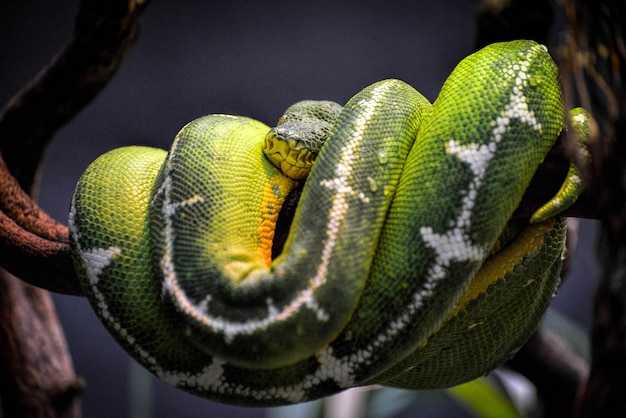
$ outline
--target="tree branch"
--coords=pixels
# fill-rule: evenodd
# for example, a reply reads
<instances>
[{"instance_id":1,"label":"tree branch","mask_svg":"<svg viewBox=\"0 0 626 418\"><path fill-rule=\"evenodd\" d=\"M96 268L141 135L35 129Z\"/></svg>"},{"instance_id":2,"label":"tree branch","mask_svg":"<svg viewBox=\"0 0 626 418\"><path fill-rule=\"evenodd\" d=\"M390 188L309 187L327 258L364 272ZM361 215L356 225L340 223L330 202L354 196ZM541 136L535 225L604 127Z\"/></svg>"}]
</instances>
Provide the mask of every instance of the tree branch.
<instances>
[{"instance_id":1,"label":"tree branch","mask_svg":"<svg viewBox=\"0 0 626 418\"><path fill-rule=\"evenodd\" d=\"M35 204L23 190L32 191L35 174L44 150L56 131L94 98L115 73L132 46L138 31L140 14L147 2L140 0L119 0L115 1L83 0L80 5L74 36L68 46L4 107L0 114L0 151L5 160L0 162L0 263L15 275L37 286L58 292L78 295L82 293L71 264L67 228L53 220Z\"/></svg>"},{"instance_id":2,"label":"tree branch","mask_svg":"<svg viewBox=\"0 0 626 418\"><path fill-rule=\"evenodd\" d=\"M63 293L82 294L71 263L67 228L52 219L36 205L25 191L32 192L37 171L44 149L57 130L93 99L115 73L134 42L139 26L138 18L146 2L139 0L82 0L73 38L69 45L0 111L0 264L36 285ZM82 380L76 377L68 350L49 293L40 288L31 286L0 268L0 396L5 416L80 417L80 404L77 396L83 386Z\"/></svg>"},{"instance_id":3,"label":"tree branch","mask_svg":"<svg viewBox=\"0 0 626 418\"><path fill-rule=\"evenodd\" d=\"M596 138L590 145L592 164L588 167L585 178L599 211L599 217L602 221L602 238L598 246L602 269L601 282L596 295L592 335L592 358L590 376L580 394L579 401L575 409L575 417L622 416L626 415L626 399L622 393L626 382L626 28L625 24L626 4L619 0L566 0L565 7L572 31L562 52L562 68L567 102L579 101L594 115L599 127Z\"/></svg>"},{"instance_id":4,"label":"tree branch","mask_svg":"<svg viewBox=\"0 0 626 418\"><path fill-rule=\"evenodd\" d=\"M77 398L84 385L83 381L75 375L61 326L56 318L54 307L49 293L31 286L2 270L0 274L0 359L0 390L4 415L8 417L80 417L80 404Z\"/></svg>"},{"instance_id":5,"label":"tree branch","mask_svg":"<svg viewBox=\"0 0 626 418\"><path fill-rule=\"evenodd\" d=\"M148 0L81 0L73 38L64 50L58 55L23 89L0 111L0 150L10 171L18 180L23 189L30 193L43 151L55 132L96 96L117 71L133 44L138 32L138 18Z\"/></svg>"},{"instance_id":6,"label":"tree branch","mask_svg":"<svg viewBox=\"0 0 626 418\"><path fill-rule=\"evenodd\" d=\"M0 263L3 267L36 286L60 293L82 295L71 261L67 228L53 220L34 203L30 197L24 192L15 179L9 172L0 155Z\"/></svg>"},{"instance_id":7,"label":"tree branch","mask_svg":"<svg viewBox=\"0 0 626 418\"><path fill-rule=\"evenodd\" d=\"M555 337L538 331L534 333L530 339L514 358L507 363L511 367L523 375L535 384L540 398L543 402L545 417L556 418L568 418L572 416L574 410L576 397L581 384L588 377L589 369L586 361L576 355L565 345Z\"/></svg>"}]
</instances>

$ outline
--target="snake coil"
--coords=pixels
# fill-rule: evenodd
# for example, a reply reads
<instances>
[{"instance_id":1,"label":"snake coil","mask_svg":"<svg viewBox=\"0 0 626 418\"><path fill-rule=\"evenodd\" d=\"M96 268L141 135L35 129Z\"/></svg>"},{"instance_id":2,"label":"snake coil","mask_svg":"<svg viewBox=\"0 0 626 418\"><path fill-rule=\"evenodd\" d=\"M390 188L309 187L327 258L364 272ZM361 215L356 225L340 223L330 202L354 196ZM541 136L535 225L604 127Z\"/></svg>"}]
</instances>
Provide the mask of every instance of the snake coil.
<instances>
[{"instance_id":1,"label":"snake coil","mask_svg":"<svg viewBox=\"0 0 626 418\"><path fill-rule=\"evenodd\" d=\"M448 387L485 374L512 356L534 331L558 284L566 225L549 210L533 222L510 219L537 168L565 126L557 70L545 47L528 40L491 45L463 60L446 81L433 105L406 83L388 79L369 86L351 98L338 115L306 181L283 252L273 260L271 252L275 225L284 199L298 183L273 166L263 154L263 139L270 128L260 122L240 116L209 115L190 122L179 132L169 152L145 147L124 147L97 158L80 179L71 206L69 220L75 265L93 308L112 335L138 361L158 377L182 389L217 401L246 405L281 405L323 397L351 387L375 383L413 389Z\"/></svg>"}]
</instances>

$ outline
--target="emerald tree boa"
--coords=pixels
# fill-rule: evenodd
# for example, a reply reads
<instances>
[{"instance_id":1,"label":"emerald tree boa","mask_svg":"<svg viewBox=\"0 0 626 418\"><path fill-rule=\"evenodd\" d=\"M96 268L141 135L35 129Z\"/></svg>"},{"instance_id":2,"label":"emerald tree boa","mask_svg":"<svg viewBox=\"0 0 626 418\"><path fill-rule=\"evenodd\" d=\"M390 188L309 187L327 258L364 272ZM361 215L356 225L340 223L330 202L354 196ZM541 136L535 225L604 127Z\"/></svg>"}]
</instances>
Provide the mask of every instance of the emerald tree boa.
<instances>
[{"instance_id":1,"label":"emerald tree boa","mask_svg":"<svg viewBox=\"0 0 626 418\"><path fill-rule=\"evenodd\" d=\"M581 190L576 172L569 173L564 190L530 221L510 219L534 173L566 125L557 70L545 47L526 40L491 45L465 58L450 75L433 105L406 82L385 79L360 91L342 107L324 102L328 114L313 129L324 136L323 144L301 153L298 132L285 134L287 145L278 145L275 128L242 116L210 115L192 121L179 132L169 152L145 147L124 147L97 158L80 179L71 206L69 221L75 265L94 310L117 341L138 361L158 377L182 389L213 400L235 404L266 406L301 402L329 395L347 388L375 383L414 389L447 387L484 375L514 355L536 327L556 289L564 250L565 222L558 214ZM274 229L285 197L303 181L304 187L283 252L272 259ZM584 134L588 115L580 110L571 119ZM284 117L285 128L304 126L304 120ZM270 144L263 147L267 132L272 132Z\"/></svg>"}]
</instances>

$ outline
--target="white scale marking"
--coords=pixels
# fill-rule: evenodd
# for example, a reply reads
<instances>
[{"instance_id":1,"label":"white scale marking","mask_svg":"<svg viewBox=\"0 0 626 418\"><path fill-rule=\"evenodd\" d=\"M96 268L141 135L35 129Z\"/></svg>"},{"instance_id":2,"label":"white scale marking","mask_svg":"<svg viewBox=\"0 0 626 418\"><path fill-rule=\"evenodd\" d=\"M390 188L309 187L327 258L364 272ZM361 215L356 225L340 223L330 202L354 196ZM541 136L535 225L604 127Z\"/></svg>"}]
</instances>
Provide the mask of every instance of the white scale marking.
<instances>
[{"instance_id":1,"label":"white scale marking","mask_svg":"<svg viewBox=\"0 0 626 418\"><path fill-rule=\"evenodd\" d=\"M83 267L87 275L99 317L110 324L109 327L112 327L144 360L153 369L158 367L155 357L153 357L136 342L136 338L125 328L121 324L119 320L112 313L109 308L104 294L99 290L98 285L103 270L110 265L114 258L122 253L120 248L113 246L105 249L101 248L95 248L83 250L80 244L80 236L74 222L76 211L74 204L71 205L69 219L69 231L80 255Z\"/></svg>"},{"instance_id":2,"label":"white scale marking","mask_svg":"<svg viewBox=\"0 0 626 418\"><path fill-rule=\"evenodd\" d=\"M541 131L541 126L536 120L533 113L529 108L522 90L526 83L526 72L530 63L527 61L520 64L517 70L515 86L509 98L509 103L505 108L501 116L496 119L492 132L493 141L486 145L469 144L464 146L453 140L448 142L447 148L449 152L468 164L474 177L463 200L461 213L448 230L441 234L437 234L429 227L422 228L423 239L437 252L437 260L430 272L432 285L445 274L445 266L452 260L463 261L482 257L482 250L474 246L465 231L469 229L471 211L475 203L477 191L482 182L489 162L495 154L496 146L500 142L512 119L518 119ZM332 346L324 350L317 356L320 366L314 374L305 377L303 385L292 387L294 396L297 401L305 400L302 389L319 382L331 379L343 388L353 386L355 378L354 371L360 365L366 365L374 355L386 342L390 341L412 321L412 317L422 303L423 298L429 295L432 287L428 287L415 293L411 304L407 305L401 315L390 322L384 331L372 340L368 346L350 355L338 359L333 356Z\"/></svg>"},{"instance_id":3,"label":"white scale marking","mask_svg":"<svg viewBox=\"0 0 626 418\"><path fill-rule=\"evenodd\" d=\"M80 253L87 276L91 285L96 286L99 280L99 277L102 272L111 262L113 258L122 252L119 248L111 246L110 248L104 249L98 248L81 251Z\"/></svg>"},{"instance_id":4,"label":"white scale marking","mask_svg":"<svg viewBox=\"0 0 626 418\"><path fill-rule=\"evenodd\" d=\"M215 391L224 384L223 377L224 371L223 366L225 362L214 357L212 362L210 365L206 366L198 373L188 373L176 371L170 371L158 370L156 373L159 378L174 386L179 386L182 384L189 387L198 387L207 390L213 389Z\"/></svg>"},{"instance_id":5,"label":"white scale marking","mask_svg":"<svg viewBox=\"0 0 626 418\"><path fill-rule=\"evenodd\" d=\"M224 362L214 357L209 365L205 367L198 373L190 373L163 369L154 357L138 343L136 339L120 322L110 311L105 297L97 286L103 271L112 261L116 256L121 254L121 249L113 246L106 249L98 248L83 250L80 245L78 232L74 224L75 208L72 204L69 218L70 232L81 256L82 263L88 277L92 293L96 301L96 306L99 313L99 317L108 322L119 335L124 338L136 354L142 358L142 363L161 379L174 386L184 385L190 387L198 386L206 390L216 391L224 383L221 379L224 373L223 366Z\"/></svg>"},{"instance_id":6,"label":"white scale marking","mask_svg":"<svg viewBox=\"0 0 626 418\"><path fill-rule=\"evenodd\" d=\"M523 90L526 85L529 62L525 61L514 67L517 72L514 85L507 104L502 114L496 118L492 125L492 141L486 144L478 144L472 143L464 145L455 140L449 140L445 149L448 154L457 156L460 160L468 165L474 176L462 200L461 214L451 224L451 228L441 234L434 232L432 227L421 227L420 233L427 246L435 250L436 254L436 260L430 272L430 279L436 281L445 277L445 271L452 261L479 261L484 255L484 251L480 248L475 246L468 234L471 224L471 214L474 207L478 190L482 184L488 165L495 155L497 146L501 141L513 118L527 124L537 131L541 131L541 125L536 119L533 111L529 109Z\"/></svg>"},{"instance_id":7,"label":"white scale marking","mask_svg":"<svg viewBox=\"0 0 626 418\"><path fill-rule=\"evenodd\" d=\"M334 357L332 346L323 350L316 356L319 366L315 373L304 376L300 383L289 386L278 386L266 389L256 390L228 380L224 375L223 362L215 358L212 362L198 373L170 371L164 371L157 366L151 368L158 376L176 386L199 386L208 391L218 393L228 393L257 399L282 398L293 403L305 401L309 390L324 381L331 379L344 388L352 386L355 382L354 370L361 365L367 365L372 357L386 342L391 340L412 321L412 316L428 293L428 289L414 293L412 303L406 306L402 314L390 322L385 331L372 340L371 344L353 354L339 358ZM524 121L540 131L541 126L535 119L533 113L529 110L521 89L526 83L527 61L514 68L517 72L516 85L502 116L496 119L492 133L495 140L485 148L472 144L463 146L452 140L448 142L448 152L457 156L468 164L475 175L463 200L461 213L444 234L435 234L430 227L422 228L422 235L426 235L425 241L437 252L437 266L431 270L434 277L438 277L447 260L460 260L474 258L478 254L465 232L470 226L470 214L475 202L476 192L483 179L483 174L489 161L493 158L495 147L508 127L511 119L516 118ZM170 271L166 268L171 262L167 250L162 265L166 278L164 290L172 288L171 273L175 277L173 267ZM353 191L334 187L339 183L328 183L324 186L336 188L339 196L341 189L345 194ZM165 186L170 179L166 177Z\"/></svg>"},{"instance_id":8,"label":"white scale marking","mask_svg":"<svg viewBox=\"0 0 626 418\"><path fill-rule=\"evenodd\" d=\"M320 321L328 320L328 315L319 305L314 296L314 291L325 284L329 264L340 231L341 221L349 208L347 197L357 195L361 200L368 201L364 194L358 194L350 187L349 182L355 156L354 148L360 141L366 123L374 114L379 97L387 88L382 86L373 91L371 97L362 103L365 110L355 124L356 128L351 138L347 141L341 160L335 171L336 177L330 180L324 180L321 184L335 191L330 211L325 241L320 264L315 275L309 282L309 286L298 293L293 300L279 311L268 299L267 317L256 320L249 320L245 322L235 322L212 316L207 313L210 297L198 303L191 302L178 282L173 261L174 257L173 240L175 233L172 219L182 202L171 202L172 182L170 176L166 175L160 190L163 195L163 214L165 218L165 228L166 244L161 266L164 276L163 291L172 295L178 307L199 322L216 332L222 332L225 342L230 343L239 335L250 335L265 329L274 323L283 321L300 311L304 307L315 312ZM170 161L175 156L175 144L169 157ZM184 202L194 203L200 199L191 198Z\"/></svg>"},{"instance_id":9,"label":"white scale marking","mask_svg":"<svg viewBox=\"0 0 626 418\"><path fill-rule=\"evenodd\" d=\"M343 389L355 385L355 372L360 366L370 364L372 356L388 342L393 340L412 320L413 315L421 305L424 298L428 296L435 282L445 275L445 268L452 260L461 261L482 258L482 250L473 245L466 232L471 224L471 211L474 207L477 191L483 181L485 171L512 119L517 119L525 122L537 130L541 130L541 125L537 122L524 97L522 90L526 82L526 73L529 63L524 61L517 68L516 85L502 114L494 121L492 132L493 139L489 144L483 145L472 144L462 145L453 139L449 141L446 148L448 153L456 156L468 165L474 176L462 201L462 208L457 219L452 221L448 230L441 234L435 233L431 227L423 227L421 231L423 239L436 251L436 262L429 272L432 285L415 293L410 304L406 306L401 315L391 321L383 332L374 338L370 344L357 352L340 358L334 357L332 346L323 350L316 356L319 366L315 372L304 377L300 383L285 387L277 387L256 391L239 384L231 384L229 388L231 393L253 397L258 400L273 397L280 397L293 403L305 401L309 390L324 381L333 380ZM354 193L351 189L342 188L343 184L336 182L327 182L324 186L334 188L337 192ZM219 390L218 386L212 386L212 390ZM346 168L339 168L339 172Z\"/></svg>"}]
</instances>

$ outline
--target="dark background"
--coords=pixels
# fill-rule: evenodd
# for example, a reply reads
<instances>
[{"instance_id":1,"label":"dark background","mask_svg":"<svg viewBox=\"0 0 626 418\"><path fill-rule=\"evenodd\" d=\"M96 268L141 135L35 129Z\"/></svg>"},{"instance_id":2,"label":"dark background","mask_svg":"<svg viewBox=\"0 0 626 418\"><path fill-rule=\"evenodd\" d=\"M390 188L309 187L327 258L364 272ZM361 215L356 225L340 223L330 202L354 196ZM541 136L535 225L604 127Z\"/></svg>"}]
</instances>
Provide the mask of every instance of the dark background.
<instances>
[{"instance_id":1,"label":"dark background","mask_svg":"<svg viewBox=\"0 0 626 418\"><path fill-rule=\"evenodd\" d=\"M167 147L178 130L188 121L210 112L246 115L272 125L287 106L301 99L329 99L343 103L368 84L389 77L404 79L432 100L454 65L473 50L477 1L330 2L259 2L227 1L153 1L145 11L139 40L119 72L98 98L57 135L46 156L38 197L42 207L58 220L65 221L73 187L83 170L98 155L119 145L140 144ZM83 397L84 417L129 417L131 387L152 387L152 411L158 417L225 416L260 417L265 413L263 409L233 408L195 398L149 377L112 341L84 299L55 295L59 316L63 324L78 373L89 383ZM0 13L0 103L4 103L70 40L78 0L27 0L5 2ZM581 245L571 275L552 305L585 327L591 319L591 302L596 276L592 250L595 223L584 222L581 229Z\"/></svg>"}]
</instances>

